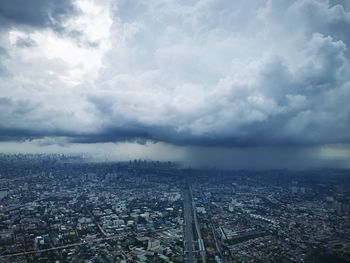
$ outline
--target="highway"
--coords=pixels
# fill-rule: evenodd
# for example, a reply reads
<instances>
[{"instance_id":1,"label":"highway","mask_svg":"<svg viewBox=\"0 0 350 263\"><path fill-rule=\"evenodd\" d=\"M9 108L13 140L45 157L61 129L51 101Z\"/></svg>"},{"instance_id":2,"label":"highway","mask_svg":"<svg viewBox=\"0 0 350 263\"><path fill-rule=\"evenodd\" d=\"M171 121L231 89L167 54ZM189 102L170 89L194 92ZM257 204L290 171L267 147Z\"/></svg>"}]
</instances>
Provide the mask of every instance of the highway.
<instances>
[{"instance_id":1,"label":"highway","mask_svg":"<svg viewBox=\"0 0 350 263\"><path fill-rule=\"evenodd\" d=\"M95 217L85 204L85 208L88 213L99 230L104 237L107 237L107 235L103 228L101 226L97 221Z\"/></svg>"},{"instance_id":2,"label":"highway","mask_svg":"<svg viewBox=\"0 0 350 263\"><path fill-rule=\"evenodd\" d=\"M185 246L184 244L185 254L185 259L187 263L193 263L195 262L194 249L193 243L194 241L192 225L193 225L192 210L192 205L190 193L188 189L185 189L184 194L184 222L185 220L184 234Z\"/></svg>"},{"instance_id":3,"label":"highway","mask_svg":"<svg viewBox=\"0 0 350 263\"><path fill-rule=\"evenodd\" d=\"M198 222L197 215L196 207L195 203L193 199L192 188L189 186L190 197L192 202L192 206L194 221L196 229L198 240L199 253L201 257L202 263L206 263L206 253L203 240L201 234L200 227Z\"/></svg>"}]
</instances>

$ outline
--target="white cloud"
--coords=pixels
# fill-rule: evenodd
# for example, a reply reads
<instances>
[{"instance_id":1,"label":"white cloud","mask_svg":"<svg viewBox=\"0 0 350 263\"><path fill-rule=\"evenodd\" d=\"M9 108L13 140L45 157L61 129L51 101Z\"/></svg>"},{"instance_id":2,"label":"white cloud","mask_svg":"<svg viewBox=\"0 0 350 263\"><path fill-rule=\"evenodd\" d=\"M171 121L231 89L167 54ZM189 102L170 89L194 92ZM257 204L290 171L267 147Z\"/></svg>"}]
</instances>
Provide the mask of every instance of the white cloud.
<instances>
[{"instance_id":1,"label":"white cloud","mask_svg":"<svg viewBox=\"0 0 350 263\"><path fill-rule=\"evenodd\" d=\"M6 29L2 34L1 43L10 56L3 64L11 74L2 77L1 95L11 99L11 107L15 107L21 99L38 106L33 112L14 114L14 109L9 109L1 114L3 128L51 131L57 130L94 137L92 141L126 138L127 134L120 137L109 133L131 130L130 137L140 134L151 139L183 144L253 145L346 143L350 141L350 105L344 102L350 100L349 57L348 53L350 16L348 6L334 5L325 0L280 1L276 0L232 1L203 0L199 1L144 1L74 1L81 12L65 20L62 24L63 33L47 28L28 29L18 26ZM15 46L19 38L32 40L37 44L26 48Z\"/></svg>"}]
</instances>

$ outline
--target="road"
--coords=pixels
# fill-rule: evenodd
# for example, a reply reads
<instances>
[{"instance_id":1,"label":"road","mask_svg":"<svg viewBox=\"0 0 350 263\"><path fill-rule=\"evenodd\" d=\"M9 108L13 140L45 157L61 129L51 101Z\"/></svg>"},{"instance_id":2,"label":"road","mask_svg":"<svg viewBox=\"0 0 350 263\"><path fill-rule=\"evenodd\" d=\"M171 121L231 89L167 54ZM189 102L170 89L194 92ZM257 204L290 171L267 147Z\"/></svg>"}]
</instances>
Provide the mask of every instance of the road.
<instances>
[{"instance_id":1,"label":"road","mask_svg":"<svg viewBox=\"0 0 350 263\"><path fill-rule=\"evenodd\" d=\"M103 228L101 226L97 221L95 217L85 204L85 208L88 213L99 230L101 234L105 237L107 237L107 235Z\"/></svg>"},{"instance_id":2,"label":"road","mask_svg":"<svg viewBox=\"0 0 350 263\"><path fill-rule=\"evenodd\" d=\"M186 262L189 263L193 263L195 262L194 251L193 243L194 241L192 225L193 225L192 210L192 205L190 193L188 189L185 189L184 194L184 219L185 223L184 232L185 247L184 245Z\"/></svg>"},{"instance_id":3,"label":"road","mask_svg":"<svg viewBox=\"0 0 350 263\"><path fill-rule=\"evenodd\" d=\"M194 221L196 229L198 239L199 253L201 257L202 263L206 263L206 253L204 245L204 242L201 235L200 227L198 222L197 215L196 207L195 203L193 199L192 189L190 185L189 187L189 189L190 197L192 202L192 206Z\"/></svg>"}]
</instances>

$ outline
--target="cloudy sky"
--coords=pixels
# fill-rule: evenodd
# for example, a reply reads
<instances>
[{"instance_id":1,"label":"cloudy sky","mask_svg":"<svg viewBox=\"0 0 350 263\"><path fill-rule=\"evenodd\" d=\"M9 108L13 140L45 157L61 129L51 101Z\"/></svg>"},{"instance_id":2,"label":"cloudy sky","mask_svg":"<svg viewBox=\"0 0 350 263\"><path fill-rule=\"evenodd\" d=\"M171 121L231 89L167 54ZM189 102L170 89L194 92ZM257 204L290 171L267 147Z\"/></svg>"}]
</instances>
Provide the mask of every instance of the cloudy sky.
<instances>
[{"instance_id":1,"label":"cloudy sky","mask_svg":"<svg viewBox=\"0 0 350 263\"><path fill-rule=\"evenodd\" d=\"M232 167L350 167L350 0L82 0L2 0L0 4L0 152L42 152L87 153L119 159L138 158L185 161L197 165Z\"/></svg>"}]
</instances>

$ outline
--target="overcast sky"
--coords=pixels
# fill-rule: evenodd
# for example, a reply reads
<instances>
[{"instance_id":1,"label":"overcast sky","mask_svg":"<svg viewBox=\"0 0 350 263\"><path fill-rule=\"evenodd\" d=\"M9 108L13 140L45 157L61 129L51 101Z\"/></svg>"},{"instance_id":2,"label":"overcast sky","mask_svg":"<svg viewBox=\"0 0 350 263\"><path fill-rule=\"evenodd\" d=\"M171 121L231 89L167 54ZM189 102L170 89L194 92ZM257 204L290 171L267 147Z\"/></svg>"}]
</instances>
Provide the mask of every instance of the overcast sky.
<instances>
[{"instance_id":1,"label":"overcast sky","mask_svg":"<svg viewBox=\"0 0 350 263\"><path fill-rule=\"evenodd\" d=\"M116 158L134 158L184 160L195 165L216 165L226 167L315 167L319 166L350 167L350 0L98 0L1 0L0 6L0 152L83 152Z\"/></svg>"}]
</instances>

